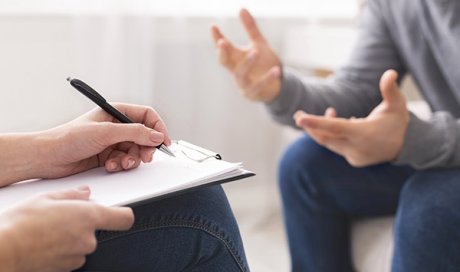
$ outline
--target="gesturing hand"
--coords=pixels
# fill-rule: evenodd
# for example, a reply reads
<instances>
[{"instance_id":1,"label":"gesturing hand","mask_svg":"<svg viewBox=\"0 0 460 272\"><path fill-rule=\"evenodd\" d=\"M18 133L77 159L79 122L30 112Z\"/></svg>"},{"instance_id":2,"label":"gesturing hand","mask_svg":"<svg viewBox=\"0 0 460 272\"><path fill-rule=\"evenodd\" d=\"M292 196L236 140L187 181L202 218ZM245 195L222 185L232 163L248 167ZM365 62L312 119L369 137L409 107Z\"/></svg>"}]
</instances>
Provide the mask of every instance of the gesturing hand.
<instances>
[{"instance_id":1,"label":"gesturing hand","mask_svg":"<svg viewBox=\"0 0 460 272\"><path fill-rule=\"evenodd\" d=\"M123 104L113 104L116 108L126 115L136 123L130 124L120 124L111 116L102 110L97 108L78 118L66 124L39 134L41 139L45 139L43 155L40 159L45 166L38 176L42 178L55 178L70 175L103 165L108 171L112 172L131 169L136 167L142 162L151 162L155 147L163 143L170 145L171 141L164 123L159 116L152 108L144 106Z\"/></svg>"},{"instance_id":2,"label":"gesturing hand","mask_svg":"<svg viewBox=\"0 0 460 272\"><path fill-rule=\"evenodd\" d=\"M248 11L244 9L240 11L240 18L249 36L250 41L249 45L244 48L237 48L227 39L223 35L217 26L212 26L212 35L216 45L221 64L227 68L233 75L243 94L248 98L252 100L268 102L274 99L279 93L281 84L280 80L281 70L281 64L279 59L259 30L254 19Z\"/></svg>"},{"instance_id":3,"label":"gesturing hand","mask_svg":"<svg viewBox=\"0 0 460 272\"><path fill-rule=\"evenodd\" d=\"M46 194L31 199L0 214L0 237L2 242L0 246L2 266L7 271L31 271L54 272L70 271L78 268L84 264L86 255L92 253L96 248L97 242L95 236L95 230L128 230L134 222L134 218L131 208L113 208L105 207L88 201L90 194L89 188L83 187L78 189Z\"/></svg>"},{"instance_id":4,"label":"gesturing hand","mask_svg":"<svg viewBox=\"0 0 460 272\"><path fill-rule=\"evenodd\" d=\"M333 151L345 157L350 164L359 167L390 161L396 159L402 148L409 120L409 115L404 97L397 86L397 73L392 70L388 70L383 75L380 82L380 87L383 100L366 118L351 119L337 118L335 110L331 108L327 110L325 116L314 116L301 111L295 113L294 118L297 125L305 130L315 141Z\"/></svg>"}]
</instances>

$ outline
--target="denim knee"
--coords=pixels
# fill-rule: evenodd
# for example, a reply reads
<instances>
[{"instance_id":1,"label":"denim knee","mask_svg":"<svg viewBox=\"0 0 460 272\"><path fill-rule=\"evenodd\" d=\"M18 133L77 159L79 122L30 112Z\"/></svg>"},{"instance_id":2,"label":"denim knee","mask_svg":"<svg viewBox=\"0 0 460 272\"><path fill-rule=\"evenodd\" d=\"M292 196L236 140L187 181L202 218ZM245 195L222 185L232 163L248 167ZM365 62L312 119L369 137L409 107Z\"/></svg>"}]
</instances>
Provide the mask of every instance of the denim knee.
<instances>
[{"instance_id":1,"label":"denim knee","mask_svg":"<svg viewBox=\"0 0 460 272\"><path fill-rule=\"evenodd\" d=\"M281 192L282 195L291 196L293 192L303 191L305 190L310 191L313 193L317 190L314 182L320 181L321 173L326 171L328 158L331 152L319 145L306 135L297 140L289 146L283 155L279 163L278 180Z\"/></svg>"},{"instance_id":2,"label":"denim knee","mask_svg":"<svg viewBox=\"0 0 460 272\"><path fill-rule=\"evenodd\" d=\"M140 218L133 227L150 225L159 228L177 227L178 226L200 230L215 237L223 243L234 257L238 264L246 269L246 264L245 255L237 223L222 186L218 185L209 187L175 197L158 201L144 207L139 207L134 209L135 215ZM150 217L144 215L154 208L154 216Z\"/></svg>"}]
</instances>

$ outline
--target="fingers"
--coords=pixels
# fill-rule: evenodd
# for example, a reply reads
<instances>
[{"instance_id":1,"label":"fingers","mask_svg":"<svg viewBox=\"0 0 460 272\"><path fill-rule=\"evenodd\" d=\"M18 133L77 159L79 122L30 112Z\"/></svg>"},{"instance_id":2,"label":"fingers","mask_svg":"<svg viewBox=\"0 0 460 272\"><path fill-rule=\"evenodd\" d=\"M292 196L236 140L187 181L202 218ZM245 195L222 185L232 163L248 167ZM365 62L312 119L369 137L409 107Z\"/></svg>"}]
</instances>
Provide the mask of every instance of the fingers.
<instances>
[{"instance_id":1,"label":"fingers","mask_svg":"<svg viewBox=\"0 0 460 272\"><path fill-rule=\"evenodd\" d=\"M134 215L132 209L127 207L107 207L98 205L94 205L96 214L95 218L97 218L96 229L103 230L108 230L117 231L126 230L130 228L134 222Z\"/></svg>"},{"instance_id":2,"label":"fingers","mask_svg":"<svg viewBox=\"0 0 460 272\"><path fill-rule=\"evenodd\" d=\"M140 149L140 157L142 161L142 162L147 163L152 161L153 159L153 155L156 149L156 148L142 146Z\"/></svg>"},{"instance_id":3,"label":"fingers","mask_svg":"<svg viewBox=\"0 0 460 272\"><path fill-rule=\"evenodd\" d=\"M165 135L163 140L166 145L170 145L171 141L166 126L164 122L158 113L152 108L147 106L135 105L119 103L114 103L114 106L125 114L131 119L135 122L143 124L147 127L155 130ZM157 144L158 145L164 142L162 142Z\"/></svg>"},{"instance_id":4,"label":"fingers","mask_svg":"<svg viewBox=\"0 0 460 272\"><path fill-rule=\"evenodd\" d=\"M216 46L217 46L218 41L222 39L226 39L225 38L219 29L216 25L212 25L211 28L211 30L212 36Z\"/></svg>"},{"instance_id":5,"label":"fingers","mask_svg":"<svg viewBox=\"0 0 460 272\"><path fill-rule=\"evenodd\" d=\"M244 56L228 39L226 39L216 25L212 25L211 28L212 36L218 51L218 55L219 61L223 66L232 71L234 69L235 63L232 56L235 56L238 60Z\"/></svg>"},{"instance_id":6,"label":"fingers","mask_svg":"<svg viewBox=\"0 0 460 272\"><path fill-rule=\"evenodd\" d=\"M120 145L126 145L127 151L127 156L123 156L121 163L123 167L125 170L134 168L138 167L141 162L140 153L140 147L137 145L130 143L123 143Z\"/></svg>"},{"instance_id":7,"label":"fingers","mask_svg":"<svg viewBox=\"0 0 460 272\"><path fill-rule=\"evenodd\" d=\"M328 107L325 112L324 116L327 117L333 118L337 117L337 114L335 109L331 107Z\"/></svg>"},{"instance_id":8,"label":"fingers","mask_svg":"<svg viewBox=\"0 0 460 272\"><path fill-rule=\"evenodd\" d=\"M389 104L389 106L393 105L397 105L404 104L405 106L405 101L404 97L400 91L398 86L397 83L398 75L396 71L392 70L387 70L382 76L380 80L380 88L383 99L383 100Z\"/></svg>"},{"instance_id":9,"label":"fingers","mask_svg":"<svg viewBox=\"0 0 460 272\"><path fill-rule=\"evenodd\" d=\"M226 40L224 39L220 39L217 43L218 55L219 61L223 66L231 71L234 69L235 63L232 57L232 55L236 50L232 44Z\"/></svg>"},{"instance_id":10,"label":"fingers","mask_svg":"<svg viewBox=\"0 0 460 272\"><path fill-rule=\"evenodd\" d=\"M240 18L243 24L243 25L247 32L251 41L256 42L265 42L265 40L263 36L259 30L254 19L247 9L242 9L240 12Z\"/></svg>"},{"instance_id":11,"label":"fingers","mask_svg":"<svg viewBox=\"0 0 460 272\"><path fill-rule=\"evenodd\" d=\"M308 133L311 138L319 144L339 154L346 154L347 147L349 147L350 143L348 139L349 135L342 133L338 133L338 130L335 128L331 130L330 128L326 129L323 127L316 127L308 122L305 122L310 115L302 111L295 112L294 118L298 126L302 128ZM334 108L330 107L326 109L324 117L320 117L326 120L330 120L337 119L336 116L337 114Z\"/></svg>"},{"instance_id":12,"label":"fingers","mask_svg":"<svg viewBox=\"0 0 460 272\"><path fill-rule=\"evenodd\" d=\"M346 139L330 133L315 129L307 128L305 130L311 138L317 142L319 144L335 152L341 154L345 154L345 150L349 145L349 141Z\"/></svg>"},{"instance_id":13,"label":"fingers","mask_svg":"<svg viewBox=\"0 0 460 272\"><path fill-rule=\"evenodd\" d=\"M257 52L253 49L243 60L243 61L236 66L234 70L234 75L238 85L243 89L247 89L250 85L250 81L248 77L251 68L252 68L257 57Z\"/></svg>"},{"instance_id":14,"label":"fingers","mask_svg":"<svg viewBox=\"0 0 460 272\"><path fill-rule=\"evenodd\" d=\"M145 154L141 154L141 147L135 144L126 142L120 144L113 150L108 155L106 160L104 164L107 171L110 172L114 172L136 168L140 165L141 161L146 162L150 158Z\"/></svg>"},{"instance_id":15,"label":"fingers","mask_svg":"<svg viewBox=\"0 0 460 272\"><path fill-rule=\"evenodd\" d=\"M215 44L218 50L219 61L223 66L232 71L235 66L239 62L247 55L247 50L241 50L236 47L224 36L220 30L216 25L212 25L211 28L212 36ZM265 42L265 40L258 28L255 21L251 15L247 10L243 9L240 12L240 18L242 22L244 27L248 34L251 42Z\"/></svg>"},{"instance_id":16,"label":"fingers","mask_svg":"<svg viewBox=\"0 0 460 272\"><path fill-rule=\"evenodd\" d=\"M154 109L150 108L149 108L145 116L144 122L143 122L147 127L152 128L157 131L162 133L164 136L163 143L168 146L171 144L171 141L166 125L159 115Z\"/></svg>"},{"instance_id":17,"label":"fingers","mask_svg":"<svg viewBox=\"0 0 460 272\"><path fill-rule=\"evenodd\" d=\"M87 220L95 229L108 230L125 230L130 228L134 221L134 214L130 207L108 207L90 202L81 202L77 205L69 206L72 207L72 211L76 211L80 210ZM88 200L90 194L89 187L83 186L77 189L69 190L47 194L47 196L54 200ZM66 202L58 202L62 204ZM68 204L73 202L67 202ZM88 215L92 215L89 218Z\"/></svg>"},{"instance_id":18,"label":"fingers","mask_svg":"<svg viewBox=\"0 0 460 272\"><path fill-rule=\"evenodd\" d=\"M163 133L157 131L147 127L141 124L135 123L131 124L109 123L100 123L101 128L98 131L100 140L105 146L109 146L115 144L125 142L133 142L139 145L146 146L155 147L166 141Z\"/></svg>"},{"instance_id":19,"label":"fingers","mask_svg":"<svg viewBox=\"0 0 460 272\"><path fill-rule=\"evenodd\" d=\"M117 172L123 170L122 162L121 162L123 157L127 154L123 152L118 150L112 150L108 156L104 164L105 168L108 172Z\"/></svg>"},{"instance_id":20,"label":"fingers","mask_svg":"<svg viewBox=\"0 0 460 272\"><path fill-rule=\"evenodd\" d=\"M385 71L380 80L380 89L383 90L393 89L393 88L397 87L396 85L396 81L398 77L397 71L389 69L391 70L389 70Z\"/></svg>"},{"instance_id":21,"label":"fingers","mask_svg":"<svg viewBox=\"0 0 460 272\"><path fill-rule=\"evenodd\" d=\"M55 200L88 200L90 196L91 192L89 187L87 186L81 186L77 188L69 190L60 191L47 194L45 195L48 197Z\"/></svg>"},{"instance_id":22,"label":"fingers","mask_svg":"<svg viewBox=\"0 0 460 272\"><path fill-rule=\"evenodd\" d=\"M294 114L294 119L297 126L304 128L320 130L330 133L339 137L343 137L347 136L348 137L352 134L353 130L353 123L345 119L319 116L308 114L302 111L299 111Z\"/></svg>"}]
</instances>

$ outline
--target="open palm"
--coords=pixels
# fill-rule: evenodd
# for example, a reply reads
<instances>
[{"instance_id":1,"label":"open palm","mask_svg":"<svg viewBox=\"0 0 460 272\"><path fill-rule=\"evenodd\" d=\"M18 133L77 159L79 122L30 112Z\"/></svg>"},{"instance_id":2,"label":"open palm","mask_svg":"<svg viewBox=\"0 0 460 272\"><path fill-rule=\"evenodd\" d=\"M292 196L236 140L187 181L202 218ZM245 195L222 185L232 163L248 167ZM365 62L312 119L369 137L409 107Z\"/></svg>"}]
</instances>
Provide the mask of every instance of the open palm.
<instances>
[{"instance_id":1,"label":"open palm","mask_svg":"<svg viewBox=\"0 0 460 272\"><path fill-rule=\"evenodd\" d=\"M251 14L247 10L243 9L240 13L240 18L249 36L249 44L241 48L236 47L227 39L223 35L217 26L212 26L212 35L218 50L220 63L229 70L233 75L238 85L245 96L252 100L268 102L274 99L279 93L281 84L280 80L281 72L280 61L277 55L270 46L259 30Z\"/></svg>"}]
</instances>

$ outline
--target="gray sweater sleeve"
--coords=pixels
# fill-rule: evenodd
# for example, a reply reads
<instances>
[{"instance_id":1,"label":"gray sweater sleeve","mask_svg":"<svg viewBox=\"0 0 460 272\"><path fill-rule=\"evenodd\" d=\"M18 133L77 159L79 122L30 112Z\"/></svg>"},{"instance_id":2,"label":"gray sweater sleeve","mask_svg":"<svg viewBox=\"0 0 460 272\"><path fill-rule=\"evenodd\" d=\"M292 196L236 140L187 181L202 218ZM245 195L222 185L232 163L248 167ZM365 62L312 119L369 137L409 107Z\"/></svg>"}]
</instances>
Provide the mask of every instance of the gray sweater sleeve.
<instances>
[{"instance_id":1,"label":"gray sweater sleeve","mask_svg":"<svg viewBox=\"0 0 460 272\"><path fill-rule=\"evenodd\" d=\"M412 114L407 131L403 148L400 153L395 163L401 165L408 164L417 169L425 169L439 167L456 167L460 166L460 121L453 118L451 114L446 112L435 112L432 116L430 120L424 121Z\"/></svg>"},{"instance_id":2,"label":"gray sweater sleeve","mask_svg":"<svg viewBox=\"0 0 460 272\"><path fill-rule=\"evenodd\" d=\"M381 11L380 1L370 1L362 19L362 31L347 65L330 79L320 81L311 79L303 79L294 72L287 68L284 69L280 95L273 101L266 104L268 111L275 120L286 125L295 126L292 116L298 109L314 114L323 114L327 106L336 108L338 115L342 117L354 116L359 117L367 116L373 108L381 102L381 96L379 90L379 80L384 71L391 68L398 71L401 79L406 70L385 23L390 18L384 18ZM410 120L403 147L395 163L410 165L418 169L423 169L437 167L453 167L460 166L460 123L448 113L444 112L434 113L430 121L422 121L412 114Z\"/></svg>"}]
</instances>

